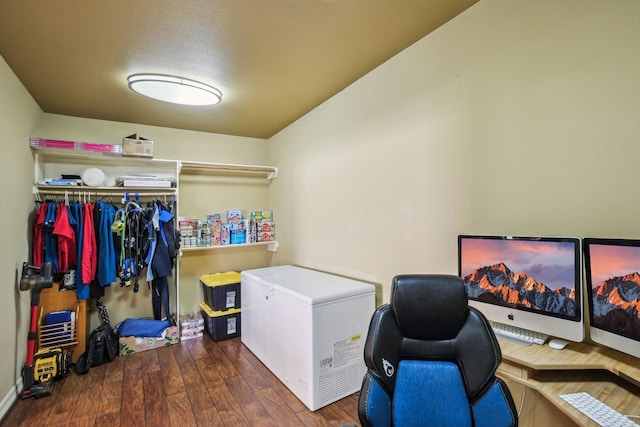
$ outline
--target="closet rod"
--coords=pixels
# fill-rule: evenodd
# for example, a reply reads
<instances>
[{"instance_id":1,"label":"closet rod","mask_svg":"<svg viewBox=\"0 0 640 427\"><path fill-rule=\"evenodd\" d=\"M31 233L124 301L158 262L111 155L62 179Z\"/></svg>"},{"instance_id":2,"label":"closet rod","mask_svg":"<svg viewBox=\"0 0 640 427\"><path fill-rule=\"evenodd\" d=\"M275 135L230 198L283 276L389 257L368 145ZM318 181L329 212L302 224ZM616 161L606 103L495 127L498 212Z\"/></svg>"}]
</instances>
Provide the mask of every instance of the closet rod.
<instances>
[{"instance_id":1,"label":"closet rod","mask_svg":"<svg viewBox=\"0 0 640 427\"><path fill-rule=\"evenodd\" d=\"M128 192L130 197L134 196L143 197L160 197L175 196L176 192L157 192L135 191L130 191L124 190L116 192L105 191L79 190L56 190L36 189L33 194L40 195L56 195L63 196L65 195L72 196L78 195L82 196L84 194L88 196L99 197L123 197Z\"/></svg>"},{"instance_id":2,"label":"closet rod","mask_svg":"<svg viewBox=\"0 0 640 427\"><path fill-rule=\"evenodd\" d=\"M237 173L260 174L265 174L267 180L271 180L277 177L279 168L270 166L246 165L235 164L213 163L190 161L180 161L179 165L180 171L204 171L224 173Z\"/></svg>"},{"instance_id":3,"label":"closet rod","mask_svg":"<svg viewBox=\"0 0 640 427\"><path fill-rule=\"evenodd\" d=\"M184 169L191 170L202 169L200 170L215 171L242 172L265 173L273 173L276 168L267 166L242 165L228 164L218 164L201 162L187 161L182 161L180 166Z\"/></svg>"}]
</instances>

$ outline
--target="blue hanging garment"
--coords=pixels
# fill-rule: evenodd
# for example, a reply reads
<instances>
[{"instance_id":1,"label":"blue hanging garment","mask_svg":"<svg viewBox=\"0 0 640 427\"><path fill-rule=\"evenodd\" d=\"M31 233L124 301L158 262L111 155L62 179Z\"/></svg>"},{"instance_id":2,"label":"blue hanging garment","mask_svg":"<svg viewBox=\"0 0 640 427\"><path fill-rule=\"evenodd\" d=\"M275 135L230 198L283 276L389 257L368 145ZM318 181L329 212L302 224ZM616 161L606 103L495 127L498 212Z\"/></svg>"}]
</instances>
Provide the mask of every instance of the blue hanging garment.
<instances>
[{"instance_id":1,"label":"blue hanging garment","mask_svg":"<svg viewBox=\"0 0 640 427\"><path fill-rule=\"evenodd\" d=\"M44 263L51 262L53 265L53 272L58 272L57 242L57 238L53 233L54 226L57 208L57 203L47 203L47 210L43 228L44 230Z\"/></svg>"},{"instance_id":2,"label":"blue hanging garment","mask_svg":"<svg viewBox=\"0 0 640 427\"><path fill-rule=\"evenodd\" d=\"M98 260L96 274L96 280L100 286L105 287L116 281L116 266L114 242L111 227L114 221L116 213L115 207L100 200L96 204L99 211L99 223L97 229L99 245L98 248Z\"/></svg>"}]
</instances>

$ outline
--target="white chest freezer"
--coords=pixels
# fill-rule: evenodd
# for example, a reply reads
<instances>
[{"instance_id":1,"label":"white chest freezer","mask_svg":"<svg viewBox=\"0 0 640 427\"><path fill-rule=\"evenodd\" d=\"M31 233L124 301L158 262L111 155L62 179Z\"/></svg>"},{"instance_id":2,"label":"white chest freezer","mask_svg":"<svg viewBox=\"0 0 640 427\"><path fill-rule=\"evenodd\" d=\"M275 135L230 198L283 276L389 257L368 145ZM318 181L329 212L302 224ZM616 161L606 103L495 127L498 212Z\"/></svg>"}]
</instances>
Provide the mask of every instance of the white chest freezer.
<instances>
[{"instance_id":1,"label":"white chest freezer","mask_svg":"<svg viewBox=\"0 0 640 427\"><path fill-rule=\"evenodd\" d=\"M241 340L309 409L313 411L356 392L360 389L366 369L363 356L364 346L370 320L375 308L375 287L371 284L299 267L288 265L241 271L242 314Z\"/></svg>"}]
</instances>

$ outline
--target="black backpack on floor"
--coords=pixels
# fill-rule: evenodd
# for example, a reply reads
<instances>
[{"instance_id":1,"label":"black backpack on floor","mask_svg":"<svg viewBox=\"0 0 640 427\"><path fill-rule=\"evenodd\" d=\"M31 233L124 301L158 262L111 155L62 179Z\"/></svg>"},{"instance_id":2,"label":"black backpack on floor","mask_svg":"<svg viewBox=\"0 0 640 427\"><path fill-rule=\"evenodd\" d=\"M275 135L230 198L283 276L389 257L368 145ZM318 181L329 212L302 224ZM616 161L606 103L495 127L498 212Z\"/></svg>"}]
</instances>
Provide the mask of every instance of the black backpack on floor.
<instances>
[{"instance_id":1,"label":"black backpack on floor","mask_svg":"<svg viewBox=\"0 0 640 427\"><path fill-rule=\"evenodd\" d=\"M116 334L113 330L110 325L103 324L94 330L90 335L86 351L80 356L76 362L76 372L81 375L87 373L92 366L97 366L110 361L114 360L118 353L118 339Z\"/></svg>"},{"instance_id":2,"label":"black backpack on floor","mask_svg":"<svg viewBox=\"0 0 640 427\"><path fill-rule=\"evenodd\" d=\"M75 367L77 373L81 375L86 374L92 366L98 366L103 363L110 362L115 359L118 354L119 347L118 336L111 327L106 309L100 298L96 298L96 302L103 324L96 328L90 335L87 345L87 350L77 359Z\"/></svg>"}]
</instances>

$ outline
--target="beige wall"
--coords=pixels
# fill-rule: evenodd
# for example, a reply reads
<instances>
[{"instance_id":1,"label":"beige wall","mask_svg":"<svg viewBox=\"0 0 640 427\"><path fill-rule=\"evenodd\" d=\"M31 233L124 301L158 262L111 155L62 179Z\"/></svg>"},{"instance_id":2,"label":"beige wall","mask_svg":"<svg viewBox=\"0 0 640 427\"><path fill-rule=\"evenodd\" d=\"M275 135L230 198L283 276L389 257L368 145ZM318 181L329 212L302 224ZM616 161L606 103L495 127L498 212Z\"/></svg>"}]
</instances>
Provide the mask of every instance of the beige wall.
<instances>
[{"instance_id":1,"label":"beige wall","mask_svg":"<svg viewBox=\"0 0 640 427\"><path fill-rule=\"evenodd\" d=\"M26 346L29 327L30 297L28 292L21 292L18 287L18 280L21 274L22 263L30 260L28 243L30 232L27 225L27 218L34 205L31 189L33 182L33 161L28 145L28 139L41 117L42 112L0 55L0 146L2 150L0 157L0 184L4 200L0 224L0 234L2 238L0 248L0 318L2 325L0 329L0 362L2 366L0 372L0 417L12 402L5 397L6 393L10 392L21 378L21 370L26 358Z\"/></svg>"},{"instance_id":2,"label":"beige wall","mask_svg":"<svg viewBox=\"0 0 640 427\"><path fill-rule=\"evenodd\" d=\"M135 134L154 141L154 157L162 159L175 159L197 161L206 161L224 163L262 164L266 161L267 151L267 142L263 139L215 134L128 123L89 119L51 114L45 114L41 124L34 132L32 136L45 138L107 144L120 144L123 137Z\"/></svg>"},{"instance_id":3,"label":"beige wall","mask_svg":"<svg viewBox=\"0 0 640 427\"><path fill-rule=\"evenodd\" d=\"M269 140L269 162L279 166L282 174L270 188L270 199L279 216L279 240L283 243L276 259L374 281L384 286L383 299L387 300L391 278L398 273L457 273L457 233L474 233L640 237L640 202L636 163L640 156L640 58L635 41L640 39L640 1L565 0L561 1L482 0L457 18L396 56Z\"/></svg>"}]
</instances>

